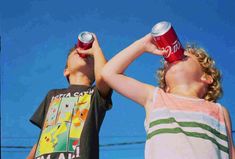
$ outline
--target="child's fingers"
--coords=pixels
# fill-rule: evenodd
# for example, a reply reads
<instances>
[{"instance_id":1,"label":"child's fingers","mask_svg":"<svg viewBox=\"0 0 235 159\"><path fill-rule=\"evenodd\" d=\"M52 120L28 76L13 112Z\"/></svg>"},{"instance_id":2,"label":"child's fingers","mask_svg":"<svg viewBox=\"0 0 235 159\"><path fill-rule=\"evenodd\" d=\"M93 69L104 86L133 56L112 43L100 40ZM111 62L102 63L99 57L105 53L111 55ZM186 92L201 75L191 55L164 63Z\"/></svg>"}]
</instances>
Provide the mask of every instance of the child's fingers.
<instances>
[{"instance_id":1,"label":"child's fingers","mask_svg":"<svg viewBox=\"0 0 235 159\"><path fill-rule=\"evenodd\" d=\"M169 51L165 50L154 49L153 52L155 54L165 56L169 53L167 52Z\"/></svg>"},{"instance_id":2,"label":"child's fingers","mask_svg":"<svg viewBox=\"0 0 235 159\"><path fill-rule=\"evenodd\" d=\"M150 41L154 40L153 39L151 33L149 33L144 37Z\"/></svg>"},{"instance_id":3,"label":"child's fingers","mask_svg":"<svg viewBox=\"0 0 235 159\"><path fill-rule=\"evenodd\" d=\"M80 49L82 48L78 48L75 50L79 53L83 54L92 55L93 53L92 54L92 49L91 48L86 50Z\"/></svg>"},{"instance_id":4,"label":"child's fingers","mask_svg":"<svg viewBox=\"0 0 235 159\"><path fill-rule=\"evenodd\" d=\"M141 42L145 44L146 44L150 42L151 42L152 38L150 33L148 34L147 34L139 40L143 41Z\"/></svg>"},{"instance_id":5,"label":"child's fingers","mask_svg":"<svg viewBox=\"0 0 235 159\"><path fill-rule=\"evenodd\" d=\"M92 34L94 38L93 46L99 46L99 43L97 37L93 32Z\"/></svg>"},{"instance_id":6,"label":"child's fingers","mask_svg":"<svg viewBox=\"0 0 235 159\"><path fill-rule=\"evenodd\" d=\"M95 33L92 32L91 34L93 35L95 41L96 40L97 42L97 37Z\"/></svg>"}]
</instances>

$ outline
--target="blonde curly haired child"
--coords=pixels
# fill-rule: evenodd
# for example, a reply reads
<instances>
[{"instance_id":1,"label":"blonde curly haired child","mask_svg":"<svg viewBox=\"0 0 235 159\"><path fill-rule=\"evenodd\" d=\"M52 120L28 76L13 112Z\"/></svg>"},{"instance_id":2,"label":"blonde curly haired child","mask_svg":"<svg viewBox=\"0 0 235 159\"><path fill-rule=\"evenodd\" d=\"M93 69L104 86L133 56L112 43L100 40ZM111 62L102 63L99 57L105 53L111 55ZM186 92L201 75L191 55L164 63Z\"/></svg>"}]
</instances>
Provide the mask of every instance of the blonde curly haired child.
<instances>
[{"instance_id":1,"label":"blonde curly haired child","mask_svg":"<svg viewBox=\"0 0 235 159\"><path fill-rule=\"evenodd\" d=\"M107 63L103 69L102 74L105 81L115 90L121 94L141 105L145 108L146 113L145 126L147 136L145 148L145 159L163 159L161 158L171 159L226 159L235 157L234 148L232 140L231 125L229 114L227 110L215 101L223 94L220 83L220 73L215 67L214 62L203 49L192 46L187 46L184 53L185 59L171 63L165 63L163 68L158 71L159 82L159 86L157 87L138 81L123 74L126 69L134 60L145 52L148 52L157 55L164 55L166 52L156 48L152 41L152 36L149 34L138 40L120 52Z\"/></svg>"}]
</instances>

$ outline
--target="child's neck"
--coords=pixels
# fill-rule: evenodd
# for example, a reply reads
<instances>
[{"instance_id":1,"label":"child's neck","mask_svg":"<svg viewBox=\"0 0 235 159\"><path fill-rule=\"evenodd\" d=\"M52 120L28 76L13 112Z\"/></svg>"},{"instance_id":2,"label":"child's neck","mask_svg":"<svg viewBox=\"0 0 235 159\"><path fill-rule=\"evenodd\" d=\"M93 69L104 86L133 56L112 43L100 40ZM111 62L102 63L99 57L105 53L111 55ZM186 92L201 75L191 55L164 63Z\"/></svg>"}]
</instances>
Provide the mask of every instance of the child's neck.
<instances>
[{"instance_id":1,"label":"child's neck","mask_svg":"<svg viewBox=\"0 0 235 159\"><path fill-rule=\"evenodd\" d=\"M182 96L194 98L203 98L204 91L199 87L194 85L179 85L172 87L166 92Z\"/></svg>"},{"instance_id":2,"label":"child's neck","mask_svg":"<svg viewBox=\"0 0 235 159\"><path fill-rule=\"evenodd\" d=\"M91 84L91 82L87 75L84 74L80 72L75 72L77 73L70 74L69 78L70 82L70 85L83 85L90 86Z\"/></svg>"}]
</instances>

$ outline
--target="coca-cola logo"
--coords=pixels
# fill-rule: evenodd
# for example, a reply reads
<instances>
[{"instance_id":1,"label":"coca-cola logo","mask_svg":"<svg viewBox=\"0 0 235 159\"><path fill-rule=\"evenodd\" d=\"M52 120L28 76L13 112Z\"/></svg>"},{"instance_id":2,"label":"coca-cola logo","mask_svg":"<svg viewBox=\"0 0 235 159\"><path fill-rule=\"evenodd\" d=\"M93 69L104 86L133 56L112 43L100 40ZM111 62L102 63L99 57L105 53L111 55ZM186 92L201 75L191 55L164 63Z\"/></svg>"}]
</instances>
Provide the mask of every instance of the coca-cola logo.
<instances>
[{"instance_id":1,"label":"coca-cola logo","mask_svg":"<svg viewBox=\"0 0 235 159\"><path fill-rule=\"evenodd\" d=\"M169 45L164 48L166 50L167 50L168 53L165 55L165 58L167 58L172 54L176 53L181 47L181 45L179 41L178 42L178 38L174 43L171 44L173 45Z\"/></svg>"}]
</instances>

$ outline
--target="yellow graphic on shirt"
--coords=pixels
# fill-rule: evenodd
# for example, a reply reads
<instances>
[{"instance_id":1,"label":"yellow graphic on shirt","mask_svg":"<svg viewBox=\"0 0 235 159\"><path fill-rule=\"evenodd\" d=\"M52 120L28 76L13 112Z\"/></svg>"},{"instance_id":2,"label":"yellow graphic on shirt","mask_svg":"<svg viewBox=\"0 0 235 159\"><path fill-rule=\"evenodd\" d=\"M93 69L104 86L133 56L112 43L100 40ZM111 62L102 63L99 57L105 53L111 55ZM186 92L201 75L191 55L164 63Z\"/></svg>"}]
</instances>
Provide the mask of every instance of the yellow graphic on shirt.
<instances>
[{"instance_id":1,"label":"yellow graphic on shirt","mask_svg":"<svg viewBox=\"0 0 235 159\"><path fill-rule=\"evenodd\" d=\"M50 153L54 152L54 149L58 142L58 136L63 133L67 131L67 128L66 123L61 123L63 124L58 125L55 127L51 129L47 132L43 132L41 136L41 138L39 144L39 150L40 154L43 154Z\"/></svg>"},{"instance_id":2,"label":"yellow graphic on shirt","mask_svg":"<svg viewBox=\"0 0 235 159\"><path fill-rule=\"evenodd\" d=\"M90 107L90 103L91 95L87 94L83 95L85 96L80 97L74 108L74 115L73 113L71 128L69 137L74 138L80 138L83 127L88 114L88 111Z\"/></svg>"}]
</instances>

